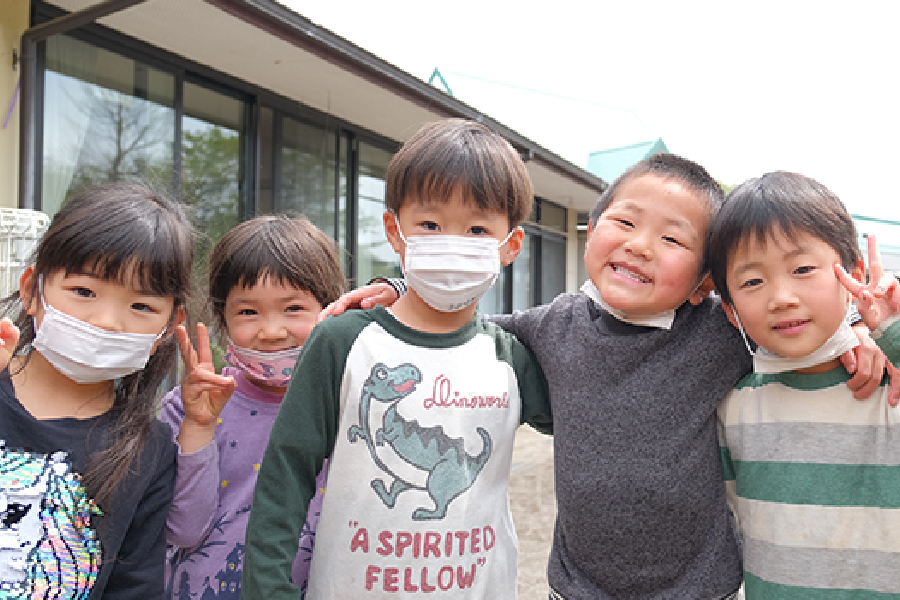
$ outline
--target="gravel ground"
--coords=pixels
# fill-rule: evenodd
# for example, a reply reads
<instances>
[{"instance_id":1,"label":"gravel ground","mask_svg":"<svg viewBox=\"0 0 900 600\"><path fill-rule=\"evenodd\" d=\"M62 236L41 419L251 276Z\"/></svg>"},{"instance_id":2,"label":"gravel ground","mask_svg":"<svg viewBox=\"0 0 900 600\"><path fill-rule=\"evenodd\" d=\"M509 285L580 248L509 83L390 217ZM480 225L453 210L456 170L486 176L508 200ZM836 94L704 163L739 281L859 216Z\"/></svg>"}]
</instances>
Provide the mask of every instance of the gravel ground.
<instances>
[{"instance_id":1,"label":"gravel ground","mask_svg":"<svg viewBox=\"0 0 900 600\"><path fill-rule=\"evenodd\" d=\"M553 471L553 450L552 437L542 435L526 425L518 429L514 446L509 492L512 513L519 541L518 574L518 600L547 600L549 591L546 571L556 513ZM742 592L737 600L744 600Z\"/></svg>"}]
</instances>

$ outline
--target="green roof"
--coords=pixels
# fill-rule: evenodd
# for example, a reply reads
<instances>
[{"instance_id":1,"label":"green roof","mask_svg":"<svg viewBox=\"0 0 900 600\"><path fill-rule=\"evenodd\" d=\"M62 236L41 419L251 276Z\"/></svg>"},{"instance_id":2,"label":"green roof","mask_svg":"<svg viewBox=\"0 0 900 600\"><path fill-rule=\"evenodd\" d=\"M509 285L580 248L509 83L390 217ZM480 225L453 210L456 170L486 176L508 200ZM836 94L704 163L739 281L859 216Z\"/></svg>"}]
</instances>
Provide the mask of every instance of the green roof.
<instances>
[{"instance_id":1,"label":"green roof","mask_svg":"<svg viewBox=\"0 0 900 600\"><path fill-rule=\"evenodd\" d=\"M624 172L627 168L644 159L655 154L670 152L661 138L656 140L638 143L626 146L596 151L589 154L586 170L606 181L611 182Z\"/></svg>"}]
</instances>

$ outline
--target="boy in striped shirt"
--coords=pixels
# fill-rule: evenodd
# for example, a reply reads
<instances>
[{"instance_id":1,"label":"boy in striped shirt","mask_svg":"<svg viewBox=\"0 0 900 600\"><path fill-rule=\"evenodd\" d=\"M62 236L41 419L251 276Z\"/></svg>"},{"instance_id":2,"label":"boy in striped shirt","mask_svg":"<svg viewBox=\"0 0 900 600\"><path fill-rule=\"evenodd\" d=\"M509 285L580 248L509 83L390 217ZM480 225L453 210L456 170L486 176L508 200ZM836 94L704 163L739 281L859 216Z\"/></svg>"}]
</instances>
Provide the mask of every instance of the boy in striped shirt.
<instances>
[{"instance_id":1,"label":"boy in striped shirt","mask_svg":"<svg viewBox=\"0 0 900 600\"><path fill-rule=\"evenodd\" d=\"M775 172L748 181L732 191L712 225L708 253L712 277L723 300L729 321L753 342L754 373L743 378L718 408L721 447L729 502L737 517L743 537L746 598L791 599L883 598L900 592L900 443L900 408L888 406L886 382L866 403L855 400L845 385L847 375L837 357L858 343L845 318L851 295L857 299L859 313L892 364L900 362L900 294L896 278L883 274L875 239L869 237L869 284L865 279L854 223L839 199L818 182L795 173Z\"/></svg>"}]
</instances>

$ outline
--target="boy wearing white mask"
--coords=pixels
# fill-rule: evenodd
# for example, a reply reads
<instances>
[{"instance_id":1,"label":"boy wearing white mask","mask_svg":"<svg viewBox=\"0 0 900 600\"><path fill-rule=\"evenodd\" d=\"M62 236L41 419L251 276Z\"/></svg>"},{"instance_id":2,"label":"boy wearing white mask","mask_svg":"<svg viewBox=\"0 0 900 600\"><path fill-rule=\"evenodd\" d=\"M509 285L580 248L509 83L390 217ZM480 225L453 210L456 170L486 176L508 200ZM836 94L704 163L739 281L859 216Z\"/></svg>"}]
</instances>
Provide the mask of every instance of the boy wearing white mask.
<instances>
[{"instance_id":1,"label":"boy wearing white mask","mask_svg":"<svg viewBox=\"0 0 900 600\"><path fill-rule=\"evenodd\" d=\"M713 224L709 247L711 272L731 323L754 342L754 373L743 378L718 408L721 447L729 501L737 515L743 539L746 598L769 599L881 598L900 594L900 577L896 569L900 556L900 465L900 409L887 404L888 386L883 383L868 402L857 402L845 386L848 377L837 357L858 342L845 319L851 294L858 299L858 310L880 348L895 365L900 358L900 294L896 278L883 275L875 239L869 236L869 284L865 277L853 221L838 198L818 182L798 174L776 171L748 181L732 191Z\"/></svg>"},{"instance_id":2,"label":"boy wearing white mask","mask_svg":"<svg viewBox=\"0 0 900 600\"><path fill-rule=\"evenodd\" d=\"M373 596L425 597L438 592L466 598L515 598L517 546L507 495L514 433L522 421L549 431L550 413L546 382L533 356L513 336L475 317L477 301L495 280L501 265L509 264L520 252L525 234L519 225L530 212L534 196L527 172L517 152L505 140L478 123L453 119L426 125L404 144L387 167L384 222L387 239L402 259L410 291L390 309L356 310L318 325L309 337L273 428L259 476L248 531L242 593L250 598L293 598L289 582L290 560L322 462L329 459L329 472L309 579L308 598L354 598Z\"/></svg>"}]
</instances>

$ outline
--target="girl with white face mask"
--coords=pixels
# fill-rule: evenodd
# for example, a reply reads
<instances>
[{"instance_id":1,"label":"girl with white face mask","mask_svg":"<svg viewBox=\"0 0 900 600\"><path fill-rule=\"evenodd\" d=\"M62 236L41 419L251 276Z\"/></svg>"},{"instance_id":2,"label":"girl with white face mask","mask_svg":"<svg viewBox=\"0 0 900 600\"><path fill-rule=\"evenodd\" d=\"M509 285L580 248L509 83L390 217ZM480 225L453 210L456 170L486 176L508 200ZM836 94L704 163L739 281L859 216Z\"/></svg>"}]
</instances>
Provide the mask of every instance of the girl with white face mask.
<instances>
[{"instance_id":1,"label":"girl with white face mask","mask_svg":"<svg viewBox=\"0 0 900 600\"><path fill-rule=\"evenodd\" d=\"M227 563L240 562L258 468L298 356L323 306L335 300L345 290L345 281L332 241L307 220L282 216L261 216L236 226L215 245L210 258L209 288L211 313L225 351L226 366L220 375L215 372L206 328L199 324L196 352L182 327L177 331L188 372L182 384L164 398L161 418L175 429L180 450L175 499L167 522L169 543L174 547L167 567L167 598L202 595ZM320 471L316 486L318 493L310 504L309 517L293 564L292 583L304 590L328 465ZM242 574L239 569L232 573L236 582Z\"/></svg>"},{"instance_id":2,"label":"girl with white face mask","mask_svg":"<svg viewBox=\"0 0 900 600\"><path fill-rule=\"evenodd\" d=\"M4 516L0 529L4 544L0 586L12 595L30 595L35 590L52 597L86 598L116 593L129 598L160 598L165 554L164 527L174 488L175 450L169 430L157 421L157 390L176 363L174 327L183 320L193 255L190 225L181 206L141 186L132 184L113 184L91 188L63 205L35 250L35 263L24 270L19 292L5 301L7 315L18 310L17 329L7 321L0 328L4 344L0 359L5 369L0 377L0 504Z\"/></svg>"}]
</instances>

